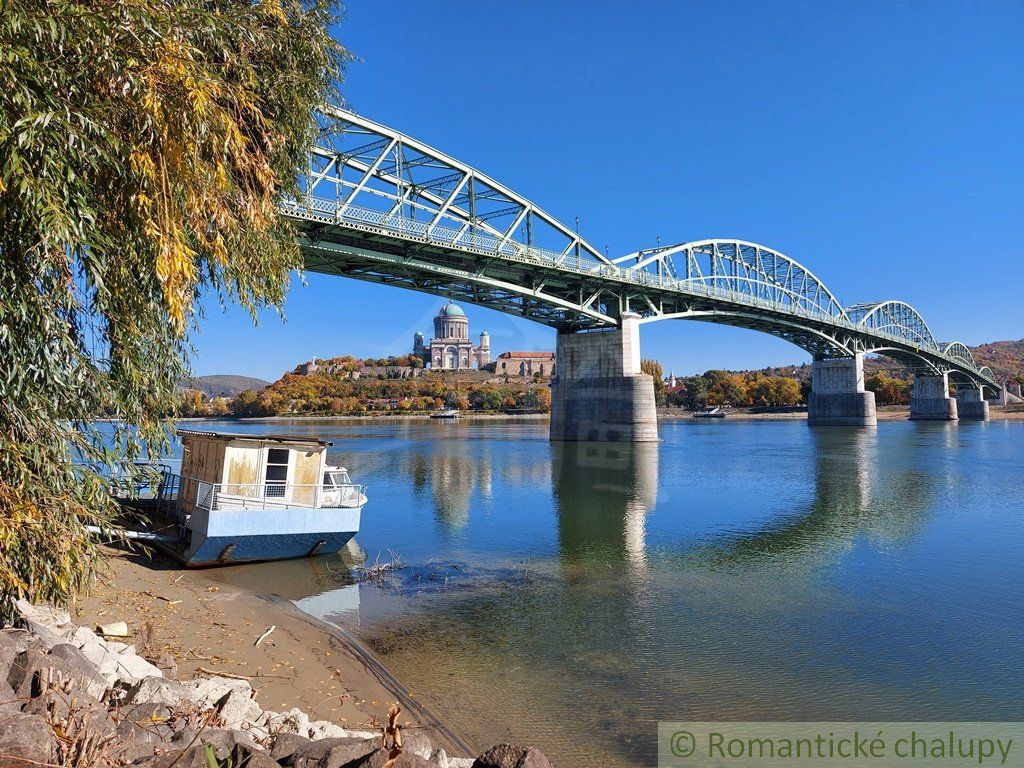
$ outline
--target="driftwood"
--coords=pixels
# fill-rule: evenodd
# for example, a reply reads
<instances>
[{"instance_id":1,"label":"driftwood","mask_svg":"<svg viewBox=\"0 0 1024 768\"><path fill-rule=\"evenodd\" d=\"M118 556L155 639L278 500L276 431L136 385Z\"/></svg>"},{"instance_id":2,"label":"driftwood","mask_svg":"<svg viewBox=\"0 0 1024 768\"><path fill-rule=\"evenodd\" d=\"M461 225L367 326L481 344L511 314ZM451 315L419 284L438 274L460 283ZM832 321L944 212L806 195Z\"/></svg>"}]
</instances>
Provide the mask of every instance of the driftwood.
<instances>
[{"instance_id":1,"label":"driftwood","mask_svg":"<svg viewBox=\"0 0 1024 768\"><path fill-rule=\"evenodd\" d=\"M252 680L266 678L291 679L289 676L266 673L251 675L245 675L223 671L216 671L199 666L196 671L206 674L232 679L245 680Z\"/></svg>"},{"instance_id":2,"label":"driftwood","mask_svg":"<svg viewBox=\"0 0 1024 768\"><path fill-rule=\"evenodd\" d=\"M264 639L265 639L276 629L276 625L273 625L263 633L254 643L254 647L258 647Z\"/></svg>"}]
</instances>

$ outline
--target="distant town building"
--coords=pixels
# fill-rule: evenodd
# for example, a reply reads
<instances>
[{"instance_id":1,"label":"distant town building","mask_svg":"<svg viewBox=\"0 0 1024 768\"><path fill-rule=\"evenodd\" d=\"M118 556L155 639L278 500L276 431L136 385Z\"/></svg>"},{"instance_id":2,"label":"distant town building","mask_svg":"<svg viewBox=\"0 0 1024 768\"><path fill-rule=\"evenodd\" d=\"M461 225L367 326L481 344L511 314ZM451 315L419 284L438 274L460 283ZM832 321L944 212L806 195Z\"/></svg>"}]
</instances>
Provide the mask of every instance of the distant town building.
<instances>
[{"instance_id":1,"label":"distant town building","mask_svg":"<svg viewBox=\"0 0 1024 768\"><path fill-rule=\"evenodd\" d=\"M555 352L531 352L509 351L499 355L496 362L495 373L504 375L517 376L530 376L537 374L550 376L554 374L555 368Z\"/></svg>"},{"instance_id":2,"label":"distant town building","mask_svg":"<svg viewBox=\"0 0 1024 768\"><path fill-rule=\"evenodd\" d=\"M677 380L675 376L674 377L674 372L670 372L669 376L666 381L666 385L669 389L673 388L677 386Z\"/></svg>"},{"instance_id":3,"label":"distant town building","mask_svg":"<svg viewBox=\"0 0 1024 768\"><path fill-rule=\"evenodd\" d=\"M440 311L434 319L434 336L431 340L429 346L425 344L423 332L418 332L414 335L413 354L421 357L426 365L435 370L467 370L481 367L490 363L490 335L485 331L480 334L479 346L473 346L469 334L469 321L461 307L450 301Z\"/></svg>"}]
</instances>

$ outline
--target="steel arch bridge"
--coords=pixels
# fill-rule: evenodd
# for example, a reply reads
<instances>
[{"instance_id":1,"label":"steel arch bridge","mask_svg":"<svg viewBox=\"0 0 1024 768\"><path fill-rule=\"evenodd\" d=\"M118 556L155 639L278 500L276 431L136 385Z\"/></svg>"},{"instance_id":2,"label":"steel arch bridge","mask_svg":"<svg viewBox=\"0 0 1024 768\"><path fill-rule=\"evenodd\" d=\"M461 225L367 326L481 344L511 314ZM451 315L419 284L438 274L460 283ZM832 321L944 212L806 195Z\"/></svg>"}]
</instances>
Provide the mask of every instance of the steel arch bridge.
<instances>
[{"instance_id":1,"label":"steel arch bridge","mask_svg":"<svg viewBox=\"0 0 1024 768\"><path fill-rule=\"evenodd\" d=\"M845 306L819 278L802 264L767 246L735 239L710 239L642 250L612 259L541 208L485 174L417 140L348 111L327 105L318 116L323 134L312 154L301 197L282 202L282 213L298 226L306 269L452 297L530 319L567 332L617 326L623 313L638 313L644 322L671 319L691 319L759 330L791 341L820 359L880 352L921 373L947 373L966 385L1000 388L989 369L978 367L964 343L936 341L925 320L908 304L893 300Z\"/></svg>"}]
</instances>

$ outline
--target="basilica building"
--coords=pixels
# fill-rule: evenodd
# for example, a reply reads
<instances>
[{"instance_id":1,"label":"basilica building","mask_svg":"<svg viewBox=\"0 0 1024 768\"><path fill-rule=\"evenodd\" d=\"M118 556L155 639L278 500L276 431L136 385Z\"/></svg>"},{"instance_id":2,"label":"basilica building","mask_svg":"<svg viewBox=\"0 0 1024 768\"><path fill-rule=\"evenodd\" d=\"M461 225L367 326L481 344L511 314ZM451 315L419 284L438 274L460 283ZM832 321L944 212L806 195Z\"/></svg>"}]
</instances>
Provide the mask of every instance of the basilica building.
<instances>
[{"instance_id":1,"label":"basilica building","mask_svg":"<svg viewBox=\"0 0 1024 768\"><path fill-rule=\"evenodd\" d=\"M424 342L424 334L418 331L414 336L413 353L423 359L426 366L436 370L466 370L479 368L490 363L490 335L485 331L480 334L478 346L473 346L469 334L469 321L461 307L450 301L440 311L434 319L434 337L427 346Z\"/></svg>"}]
</instances>

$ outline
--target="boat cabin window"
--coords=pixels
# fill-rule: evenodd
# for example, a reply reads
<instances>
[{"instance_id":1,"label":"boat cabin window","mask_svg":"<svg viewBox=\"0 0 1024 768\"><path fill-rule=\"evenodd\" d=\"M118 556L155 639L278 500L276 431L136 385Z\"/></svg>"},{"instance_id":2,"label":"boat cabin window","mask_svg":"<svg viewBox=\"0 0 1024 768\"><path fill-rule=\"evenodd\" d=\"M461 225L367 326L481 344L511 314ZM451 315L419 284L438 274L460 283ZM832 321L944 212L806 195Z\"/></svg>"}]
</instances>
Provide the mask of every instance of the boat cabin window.
<instances>
[{"instance_id":1,"label":"boat cabin window","mask_svg":"<svg viewBox=\"0 0 1024 768\"><path fill-rule=\"evenodd\" d=\"M351 481L347 471L340 471L324 472L324 486L338 486L351 484Z\"/></svg>"},{"instance_id":2,"label":"boat cabin window","mask_svg":"<svg viewBox=\"0 0 1024 768\"><path fill-rule=\"evenodd\" d=\"M267 497L281 497L285 495L288 472L289 454L289 449L268 449L265 474L266 493Z\"/></svg>"}]
</instances>

